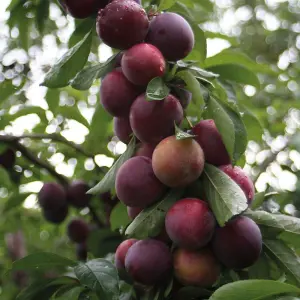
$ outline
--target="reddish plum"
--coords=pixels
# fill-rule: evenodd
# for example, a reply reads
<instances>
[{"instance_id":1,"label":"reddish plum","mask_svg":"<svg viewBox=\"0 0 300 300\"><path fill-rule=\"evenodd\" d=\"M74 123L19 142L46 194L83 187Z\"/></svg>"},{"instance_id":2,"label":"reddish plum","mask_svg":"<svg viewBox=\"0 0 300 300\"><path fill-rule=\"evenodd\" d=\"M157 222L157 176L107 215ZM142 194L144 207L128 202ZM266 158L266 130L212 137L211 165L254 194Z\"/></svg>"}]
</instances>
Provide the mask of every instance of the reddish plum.
<instances>
[{"instance_id":1,"label":"reddish plum","mask_svg":"<svg viewBox=\"0 0 300 300\"><path fill-rule=\"evenodd\" d=\"M44 184L38 195L38 202L41 207L46 210L57 210L61 207L66 206L67 200L66 196L66 192L63 186L55 182L50 182Z\"/></svg>"},{"instance_id":2,"label":"reddish plum","mask_svg":"<svg viewBox=\"0 0 300 300\"><path fill-rule=\"evenodd\" d=\"M63 222L66 218L68 214L68 208L67 204L64 204L64 205L54 209L42 209L42 213L44 218L49 222L55 224L59 224Z\"/></svg>"},{"instance_id":3,"label":"reddish plum","mask_svg":"<svg viewBox=\"0 0 300 300\"><path fill-rule=\"evenodd\" d=\"M131 126L130 125L129 118L125 117L118 117L120 118L115 117L114 120L114 131L115 135L119 138L119 140L126 144L128 144L131 138L132 132Z\"/></svg>"},{"instance_id":4,"label":"reddish plum","mask_svg":"<svg viewBox=\"0 0 300 300\"><path fill-rule=\"evenodd\" d=\"M128 216L129 216L131 220L132 218L132 220L136 218L139 213L143 210L143 208L137 207L129 207L128 205L127 210Z\"/></svg>"},{"instance_id":5,"label":"reddish plum","mask_svg":"<svg viewBox=\"0 0 300 300\"><path fill-rule=\"evenodd\" d=\"M138 147L138 151L137 149L135 156L145 156L151 159L152 159L153 151L154 153L155 146L153 145L143 143Z\"/></svg>"},{"instance_id":6,"label":"reddish plum","mask_svg":"<svg viewBox=\"0 0 300 300\"><path fill-rule=\"evenodd\" d=\"M129 239L124 241L118 246L118 247L115 253L115 265L118 270L122 270L125 269L125 258L130 247L138 241L139 240L133 239Z\"/></svg>"},{"instance_id":7,"label":"reddish plum","mask_svg":"<svg viewBox=\"0 0 300 300\"><path fill-rule=\"evenodd\" d=\"M75 219L74 219L68 224L67 231L69 238L74 242L78 243L82 243L86 241L88 237L90 230L90 228L87 222L81 219L77 219L79 218Z\"/></svg>"},{"instance_id":8,"label":"reddish plum","mask_svg":"<svg viewBox=\"0 0 300 300\"><path fill-rule=\"evenodd\" d=\"M67 190L67 199L68 203L78 208L82 208L86 207L89 203L91 198L91 195L87 194L87 192L89 188L88 184L81 180L77 180L72 182L69 186Z\"/></svg>"},{"instance_id":9,"label":"reddish plum","mask_svg":"<svg viewBox=\"0 0 300 300\"><path fill-rule=\"evenodd\" d=\"M14 166L16 158L16 155L14 150L10 148L9 148L0 154L0 166L2 166L6 169L10 169Z\"/></svg>"}]
</instances>

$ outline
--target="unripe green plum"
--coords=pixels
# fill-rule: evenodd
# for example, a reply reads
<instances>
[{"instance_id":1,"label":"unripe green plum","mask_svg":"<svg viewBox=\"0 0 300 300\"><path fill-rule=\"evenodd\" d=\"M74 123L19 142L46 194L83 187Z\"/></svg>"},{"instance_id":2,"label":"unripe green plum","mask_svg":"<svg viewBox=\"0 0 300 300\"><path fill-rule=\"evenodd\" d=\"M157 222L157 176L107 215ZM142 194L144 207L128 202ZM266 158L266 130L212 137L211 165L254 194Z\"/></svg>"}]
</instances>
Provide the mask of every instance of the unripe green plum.
<instances>
[{"instance_id":1,"label":"unripe green plum","mask_svg":"<svg viewBox=\"0 0 300 300\"><path fill-rule=\"evenodd\" d=\"M180 247L192 249L198 249L208 244L212 237L215 229L216 223L214 216L206 202L195 198L186 198L176 202L168 211L165 220L165 225L167 233L173 242Z\"/></svg>"},{"instance_id":2,"label":"unripe green plum","mask_svg":"<svg viewBox=\"0 0 300 300\"><path fill-rule=\"evenodd\" d=\"M192 139L177 140L175 136L170 136L160 142L155 149L152 158L152 164L154 173L161 182L170 187L184 187L195 181L201 174L203 170L205 161L202 149L196 141Z\"/></svg>"},{"instance_id":3,"label":"unripe green plum","mask_svg":"<svg viewBox=\"0 0 300 300\"><path fill-rule=\"evenodd\" d=\"M71 240L76 243L82 243L86 241L90 232L90 228L87 222L82 219L80 219L76 218L78 219L74 219L68 224L67 231L68 235L70 239Z\"/></svg>"},{"instance_id":4,"label":"unripe green plum","mask_svg":"<svg viewBox=\"0 0 300 300\"><path fill-rule=\"evenodd\" d=\"M173 258L174 274L176 278L181 284L189 286L210 287L216 282L219 277L221 272L221 268L219 263L209 248L203 248L197 251L179 248L174 253Z\"/></svg>"},{"instance_id":5,"label":"unripe green plum","mask_svg":"<svg viewBox=\"0 0 300 300\"><path fill-rule=\"evenodd\" d=\"M137 242L130 247L125 258L125 267L128 273L134 281L144 285L148 285L150 286L165 280L168 278L171 273L172 269L172 258L170 250L163 242L153 239L145 239Z\"/></svg>"},{"instance_id":6,"label":"unripe green plum","mask_svg":"<svg viewBox=\"0 0 300 300\"><path fill-rule=\"evenodd\" d=\"M229 268L234 269L241 269L252 266L256 262L260 255L262 247L262 236L259 228L253 220L244 216L238 216L229 222L223 227L216 229L212 242L212 249L219 261Z\"/></svg>"},{"instance_id":7,"label":"unripe green plum","mask_svg":"<svg viewBox=\"0 0 300 300\"><path fill-rule=\"evenodd\" d=\"M125 162L120 168L117 173L116 178L116 192L119 199L127 206L144 208L157 201L162 197L166 190L166 188L155 176L153 172L150 158L139 156L137 157L133 157Z\"/></svg>"},{"instance_id":8,"label":"unripe green plum","mask_svg":"<svg viewBox=\"0 0 300 300\"><path fill-rule=\"evenodd\" d=\"M42 208L48 211L60 210L58 209L61 207L65 207L67 203L67 198L65 188L61 185L55 182L48 182L50 183L45 183L41 189L38 195L38 202L41 207Z\"/></svg>"}]
</instances>

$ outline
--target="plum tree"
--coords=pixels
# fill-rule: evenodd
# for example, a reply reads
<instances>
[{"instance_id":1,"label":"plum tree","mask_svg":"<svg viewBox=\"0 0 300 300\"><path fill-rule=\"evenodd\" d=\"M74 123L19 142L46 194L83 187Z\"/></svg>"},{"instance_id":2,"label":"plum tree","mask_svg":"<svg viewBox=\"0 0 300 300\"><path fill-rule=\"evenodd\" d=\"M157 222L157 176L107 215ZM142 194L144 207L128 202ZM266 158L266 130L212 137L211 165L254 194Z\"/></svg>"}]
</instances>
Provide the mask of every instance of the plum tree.
<instances>
[{"instance_id":1,"label":"plum tree","mask_svg":"<svg viewBox=\"0 0 300 300\"><path fill-rule=\"evenodd\" d=\"M125 205L133 207L139 207L143 208L159 200L164 193L166 188L155 176L153 172L150 158L139 156L130 159L125 162L118 171L116 177L116 192L118 197Z\"/></svg>"},{"instance_id":2,"label":"plum tree","mask_svg":"<svg viewBox=\"0 0 300 300\"><path fill-rule=\"evenodd\" d=\"M118 246L118 247L115 253L115 265L118 270L122 270L125 269L125 258L130 247L138 241L137 239L128 239L124 241Z\"/></svg>"},{"instance_id":3,"label":"plum tree","mask_svg":"<svg viewBox=\"0 0 300 300\"><path fill-rule=\"evenodd\" d=\"M127 49L136 44L143 41L147 34L149 26L149 21L146 13L142 6L132 0L114 0L103 9L99 11L96 28L100 38L104 43L113 48L120 49Z\"/></svg>"},{"instance_id":4,"label":"plum tree","mask_svg":"<svg viewBox=\"0 0 300 300\"><path fill-rule=\"evenodd\" d=\"M44 209L49 211L52 210L57 210L61 207L66 206L67 202L66 190L63 186L55 182L48 182L50 183L45 183L41 189L38 195L38 202L40 206Z\"/></svg>"},{"instance_id":5,"label":"plum tree","mask_svg":"<svg viewBox=\"0 0 300 300\"><path fill-rule=\"evenodd\" d=\"M11 148L9 148L0 154L0 166L2 166L7 169L11 169L14 165L15 164L16 156L15 151Z\"/></svg>"},{"instance_id":6,"label":"plum tree","mask_svg":"<svg viewBox=\"0 0 300 300\"><path fill-rule=\"evenodd\" d=\"M90 230L90 228L88 224L85 220L77 218L70 221L67 227L67 232L69 239L76 243L82 243L86 241L88 237Z\"/></svg>"},{"instance_id":7,"label":"plum tree","mask_svg":"<svg viewBox=\"0 0 300 300\"><path fill-rule=\"evenodd\" d=\"M162 53L166 59L172 61L176 61L182 59L188 55L192 50L194 46L194 34L192 29L188 22L184 18L177 14L170 12L166 12L168 13L163 13L157 16L150 22L149 31L146 38L146 42L155 45Z\"/></svg>"},{"instance_id":8,"label":"plum tree","mask_svg":"<svg viewBox=\"0 0 300 300\"><path fill-rule=\"evenodd\" d=\"M63 222L66 218L68 214L68 206L66 203L63 205L58 206L60 207L49 209L42 209L42 214L45 219L46 220L51 223L55 224L59 224Z\"/></svg>"},{"instance_id":9,"label":"plum tree","mask_svg":"<svg viewBox=\"0 0 300 300\"><path fill-rule=\"evenodd\" d=\"M143 210L143 208L137 207L129 207L128 205L127 210L128 216L129 216L131 220L132 218L132 220L136 218L139 213Z\"/></svg>"},{"instance_id":10,"label":"plum tree","mask_svg":"<svg viewBox=\"0 0 300 300\"><path fill-rule=\"evenodd\" d=\"M145 156L151 159L152 159L152 156L156 145L154 145L142 143L143 144L140 144L135 154L135 156Z\"/></svg>"},{"instance_id":11,"label":"plum tree","mask_svg":"<svg viewBox=\"0 0 300 300\"><path fill-rule=\"evenodd\" d=\"M242 269L250 266L255 263L261 253L262 245L262 236L259 228L253 220L244 216L238 216L226 224L226 227L216 228L212 241L212 248L214 253L220 262L224 264L226 267L234 269Z\"/></svg>"},{"instance_id":12,"label":"plum tree","mask_svg":"<svg viewBox=\"0 0 300 300\"><path fill-rule=\"evenodd\" d=\"M166 65L165 60L161 52L154 46L150 44L144 43L139 44L135 45L126 51L123 56L121 62L122 69L126 78L134 84L138 85L143 86L147 85L153 78L157 77L161 77L165 74Z\"/></svg>"},{"instance_id":13,"label":"plum tree","mask_svg":"<svg viewBox=\"0 0 300 300\"><path fill-rule=\"evenodd\" d=\"M173 255L173 260L174 274L177 279L181 284L190 286L209 287L215 283L219 277L221 272L221 268L219 263L209 248L206 247L196 251L194 250L184 249L180 248L175 251Z\"/></svg>"},{"instance_id":14,"label":"plum tree","mask_svg":"<svg viewBox=\"0 0 300 300\"><path fill-rule=\"evenodd\" d=\"M171 253L168 247L163 242L153 239L145 239L137 242L130 247L125 258L125 267L129 275L131 276L133 280L141 284L148 285L152 285L159 282L166 280L170 274L172 269L172 258Z\"/></svg>"},{"instance_id":15,"label":"plum tree","mask_svg":"<svg viewBox=\"0 0 300 300\"><path fill-rule=\"evenodd\" d=\"M177 140L175 136L169 136L160 142L154 150L152 158L152 165L154 173L161 182L170 187L175 187L186 186L196 180L201 174L203 170L205 161L203 151L199 144L195 140L191 139Z\"/></svg>"},{"instance_id":16,"label":"plum tree","mask_svg":"<svg viewBox=\"0 0 300 300\"><path fill-rule=\"evenodd\" d=\"M101 103L106 110L112 115L118 117L128 117L129 111L131 106L133 102L140 93L137 87L127 80L123 74L121 69L116 69L106 75L101 84L100 89L100 99Z\"/></svg>"},{"instance_id":17,"label":"plum tree","mask_svg":"<svg viewBox=\"0 0 300 300\"><path fill-rule=\"evenodd\" d=\"M85 207L89 204L91 197L92 196L86 193L89 189L89 185L82 180L75 180L68 186L67 191L67 202L75 207L79 208L83 208Z\"/></svg>"},{"instance_id":18,"label":"plum tree","mask_svg":"<svg viewBox=\"0 0 300 300\"><path fill-rule=\"evenodd\" d=\"M168 235L175 244L181 247L192 249L198 249L206 245L211 239L215 230L216 222L213 214L209 208L207 203L201 200L194 198L186 198L176 202L167 213L165 220L165 226Z\"/></svg>"},{"instance_id":19,"label":"plum tree","mask_svg":"<svg viewBox=\"0 0 300 300\"><path fill-rule=\"evenodd\" d=\"M81 243L80 243L76 245L76 255L78 260L85 261L87 260L88 251L87 250L87 246L85 242Z\"/></svg>"},{"instance_id":20,"label":"plum tree","mask_svg":"<svg viewBox=\"0 0 300 300\"><path fill-rule=\"evenodd\" d=\"M196 125L192 128L193 135L196 135L196 140L200 145L203 149L206 161L211 164L218 166L223 165L230 164L230 158L223 142L220 134L213 120L202 120Z\"/></svg>"},{"instance_id":21,"label":"plum tree","mask_svg":"<svg viewBox=\"0 0 300 300\"><path fill-rule=\"evenodd\" d=\"M118 117L120 118L115 117L114 120L114 131L115 135L119 138L119 140L126 144L130 142L132 131L130 124L129 118L127 117Z\"/></svg>"},{"instance_id":22,"label":"plum tree","mask_svg":"<svg viewBox=\"0 0 300 300\"><path fill-rule=\"evenodd\" d=\"M132 105L130 111L130 121L131 127L135 135L142 143L155 144L159 142L164 138L173 134L175 130L174 127L174 121L176 124L180 124L183 118L183 110L178 99L170 94L166 98L161 101L147 101L145 94L141 94L143 95L138 96Z\"/></svg>"},{"instance_id":23,"label":"plum tree","mask_svg":"<svg viewBox=\"0 0 300 300\"><path fill-rule=\"evenodd\" d=\"M223 165L225 166L220 166L219 168L236 182L241 188L244 192L248 201L248 205L249 204L253 201L255 194L255 188L253 182L241 168L237 166L227 165Z\"/></svg>"},{"instance_id":24,"label":"plum tree","mask_svg":"<svg viewBox=\"0 0 300 300\"><path fill-rule=\"evenodd\" d=\"M97 13L100 8L104 8L108 3L108 0L84 0L86 1L78 0L59 0L60 3L66 12L73 16L75 18L82 19L90 17L92 15Z\"/></svg>"}]
</instances>

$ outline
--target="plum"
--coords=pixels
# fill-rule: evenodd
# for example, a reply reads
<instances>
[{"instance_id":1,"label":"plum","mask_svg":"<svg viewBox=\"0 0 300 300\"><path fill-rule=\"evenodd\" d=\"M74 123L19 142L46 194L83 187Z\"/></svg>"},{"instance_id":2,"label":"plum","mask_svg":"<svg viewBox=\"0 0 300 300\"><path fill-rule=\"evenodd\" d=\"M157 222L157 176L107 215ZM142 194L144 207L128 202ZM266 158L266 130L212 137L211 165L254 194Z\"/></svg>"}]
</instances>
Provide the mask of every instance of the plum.
<instances>
[{"instance_id":1,"label":"plum","mask_svg":"<svg viewBox=\"0 0 300 300\"><path fill-rule=\"evenodd\" d=\"M228 268L237 269L242 269L253 265L259 257L262 249L262 236L259 228L253 220L244 216L238 216L226 224L225 227L217 228L212 240L212 249L218 260Z\"/></svg>"},{"instance_id":2,"label":"plum","mask_svg":"<svg viewBox=\"0 0 300 300\"><path fill-rule=\"evenodd\" d=\"M170 250L167 245L160 241L153 239L145 239L137 242L130 247L125 258L125 267L128 273L132 278L136 282L146 285L153 285L162 281L165 281L171 273L172 269L172 256Z\"/></svg>"},{"instance_id":3,"label":"plum","mask_svg":"<svg viewBox=\"0 0 300 300\"><path fill-rule=\"evenodd\" d=\"M122 58L121 63L122 69L127 79L136 85L145 86L155 77L161 77L165 74L166 65L165 60L161 52L154 46L150 44L145 43L141 43L132 47L125 52Z\"/></svg>"},{"instance_id":4,"label":"plum","mask_svg":"<svg viewBox=\"0 0 300 300\"><path fill-rule=\"evenodd\" d=\"M66 204L63 205L58 207L59 208L51 209L42 209L42 213L44 218L49 222L55 224L59 224L63 222L66 218L68 214L68 205Z\"/></svg>"},{"instance_id":5,"label":"plum","mask_svg":"<svg viewBox=\"0 0 300 300\"><path fill-rule=\"evenodd\" d=\"M16 154L14 150L10 148L9 148L0 154L0 166L2 166L6 169L10 169L14 166L16 159Z\"/></svg>"},{"instance_id":6,"label":"plum","mask_svg":"<svg viewBox=\"0 0 300 300\"><path fill-rule=\"evenodd\" d=\"M45 183L41 189L38 195L38 202L41 207L46 210L57 210L61 207L66 206L67 200L65 188L61 185L55 182L48 182L50 183Z\"/></svg>"},{"instance_id":7,"label":"plum","mask_svg":"<svg viewBox=\"0 0 300 300\"><path fill-rule=\"evenodd\" d=\"M150 23L149 30L146 38L146 42L155 45L162 53L167 60L172 61L176 61L182 59L188 55L192 50L194 46L194 34L192 29L188 22L181 16L175 13L171 12L167 12L159 15L154 18Z\"/></svg>"},{"instance_id":8,"label":"plum","mask_svg":"<svg viewBox=\"0 0 300 300\"><path fill-rule=\"evenodd\" d=\"M152 155L154 151L156 145L154 145L142 143L138 148L135 154L135 156L145 156L151 159L152 159Z\"/></svg>"},{"instance_id":9,"label":"plum","mask_svg":"<svg viewBox=\"0 0 300 300\"><path fill-rule=\"evenodd\" d=\"M110 47L118 49L127 49L134 45L143 41L147 34L149 26L149 21L146 13L142 6L132 0L114 0L98 13L96 29L101 40Z\"/></svg>"},{"instance_id":10,"label":"plum","mask_svg":"<svg viewBox=\"0 0 300 300\"><path fill-rule=\"evenodd\" d=\"M86 261L87 259L88 252L86 243L84 242L82 243L80 243L76 245L76 255L78 260L82 261Z\"/></svg>"},{"instance_id":11,"label":"plum","mask_svg":"<svg viewBox=\"0 0 300 300\"><path fill-rule=\"evenodd\" d=\"M161 182L170 187L183 187L188 185L195 181L201 174L203 170L205 161L203 151L199 144L193 139L176 140L176 136L169 136L160 142L154 150L152 158L152 165L154 173Z\"/></svg>"},{"instance_id":12,"label":"plum","mask_svg":"<svg viewBox=\"0 0 300 300\"><path fill-rule=\"evenodd\" d=\"M84 0L86 1L78 0L59 0L60 4L61 4L65 11L75 18L82 19L87 18L97 13L100 8L104 8L108 3L108 0Z\"/></svg>"},{"instance_id":13,"label":"plum","mask_svg":"<svg viewBox=\"0 0 300 300\"><path fill-rule=\"evenodd\" d=\"M181 284L189 286L210 287L216 282L219 277L221 272L221 268L219 263L209 248L206 247L196 251L192 250L179 248L174 252L173 259L174 274L176 278Z\"/></svg>"},{"instance_id":14,"label":"plum","mask_svg":"<svg viewBox=\"0 0 300 300\"><path fill-rule=\"evenodd\" d=\"M128 117L118 117L120 118L115 117L114 120L114 131L115 135L119 138L120 141L126 144L128 144L130 141L132 133L132 131Z\"/></svg>"},{"instance_id":15,"label":"plum","mask_svg":"<svg viewBox=\"0 0 300 300\"><path fill-rule=\"evenodd\" d=\"M129 207L128 205L127 210L128 216L129 216L131 220L132 218L132 220L136 218L139 213L143 210L143 208L137 207Z\"/></svg>"},{"instance_id":16,"label":"plum","mask_svg":"<svg viewBox=\"0 0 300 300\"><path fill-rule=\"evenodd\" d=\"M82 208L87 207L89 203L91 198L91 195L87 194L87 192L89 189L89 185L82 180L74 180L69 186L67 190L67 199L68 203L78 208Z\"/></svg>"},{"instance_id":17,"label":"plum","mask_svg":"<svg viewBox=\"0 0 300 300\"><path fill-rule=\"evenodd\" d=\"M138 241L139 240L133 239L128 239L124 241L118 246L118 247L115 253L115 265L118 270L122 270L125 269L125 258L130 247Z\"/></svg>"},{"instance_id":18,"label":"plum","mask_svg":"<svg viewBox=\"0 0 300 300\"><path fill-rule=\"evenodd\" d=\"M237 166L228 165L224 165L219 167L222 171L228 175L231 179L237 183L244 192L248 201L248 205L249 204L253 201L255 194L255 188L253 182L241 168Z\"/></svg>"},{"instance_id":19,"label":"plum","mask_svg":"<svg viewBox=\"0 0 300 300\"><path fill-rule=\"evenodd\" d=\"M181 247L191 249L198 249L208 244L212 237L216 226L216 222L213 214L209 208L207 203L196 198L186 198L178 201L171 207L167 213L165 220L165 226L168 235L175 244Z\"/></svg>"},{"instance_id":20,"label":"plum","mask_svg":"<svg viewBox=\"0 0 300 300\"><path fill-rule=\"evenodd\" d=\"M127 80L120 69L116 69L109 73L105 76L101 83L100 90L100 99L101 103L107 112L114 116L119 117L128 117L129 112L132 104L140 92L137 87Z\"/></svg>"},{"instance_id":21,"label":"plum","mask_svg":"<svg viewBox=\"0 0 300 300\"><path fill-rule=\"evenodd\" d=\"M153 203L159 200L164 193L166 188L155 176L152 169L151 163L151 159L145 157L139 156L137 157L133 157L126 161L120 168L117 173L116 178L116 192L119 199L127 206L144 208Z\"/></svg>"},{"instance_id":22,"label":"plum","mask_svg":"<svg viewBox=\"0 0 300 300\"><path fill-rule=\"evenodd\" d=\"M230 158L228 153L222 140L222 138L213 120L209 119L210 120L203 120L193 127L192 130L193 134L196 135L196 140L200 145L203 149L206 161L207 162L213 165L219 166L222 165L230 164Z\"/></svg>"},{"instance_id":23,"label":"plum","mask_svg":"<svg viewBox=\"0 0 300 300\"><path fill-rule=\"evenodd\" d=\"M85 220L77 218L69 222L68 226L67 227L67 232L70 239L71 240L76 243L82 243L86 241L90 232L90 228L88 224Z\"/></svg>"},{"instance_id":24,"label":"plum","mask_svg":"<svg viewBox=\"0 0 300 300\"><path fill-rule=\"evenodd\" d=\"M183 110L178 99L170 94L164 99L160 101L147 101L145 94L141 94L143 95L138 96L132 105L130 111L130 121L131 127L136 137L143 143L147 143L152 145L156 145L158 143L163 139L168 136L174 134L175 130L174 126L174 122L178 125L180 124L183 118Z\"/></svg>"}]
</instances>

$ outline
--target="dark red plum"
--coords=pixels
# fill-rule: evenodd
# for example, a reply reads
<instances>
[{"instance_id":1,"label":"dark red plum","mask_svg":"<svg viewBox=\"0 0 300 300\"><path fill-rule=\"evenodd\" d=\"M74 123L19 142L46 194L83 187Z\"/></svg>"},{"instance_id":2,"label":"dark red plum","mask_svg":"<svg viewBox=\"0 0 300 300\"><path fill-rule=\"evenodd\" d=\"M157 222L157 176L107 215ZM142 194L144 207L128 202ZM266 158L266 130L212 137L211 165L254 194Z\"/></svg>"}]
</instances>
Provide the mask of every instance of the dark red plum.
<instances>
[{"instance_id":1,"label":"dark red plum","mask_svg":"<svg viewBox=\"0 0 300 300\"><path fill-rule=\"evenodd\" d=\"M194 34L192 29L188 22L184 18L177 14L170 12L166 12L168 13L163 13L157 16L150 22L149 31L146 38L146 42L155 45L162 53L167 60L172 61L176 61L182 59L188 55L192 50L194 46Z\"/></svg>"},{"instance_id":2,"label":"dark red plum","mask_svg":"<svg viewBox=\"0 0 300 300\"><path fill-rule=\"evenodd\" d=\"M218 261L209 248L203 248L197 251L178 248L174 253L173 258L174 274L176 278L181 284L189 286L210 287L216 282L219 277L221 273L221 267Z\"/></svg>"},{"instance_id":3,"label":"dark red plum","mask_svg":"<svg viewBox=\"0 0 300 300\"><path fill-rule=\"evenodd\" d=\"M80 219L76 218L78 219L74 219L68 224L67 231L68 235L70 239L71 240L76 243L82 243L86 241L88 237L90 230L90 228L87 222L81 219Z\"/></svg>"},{"instance_id":4,"label":"dark red plum","mask_svg":"<svg viewBox=\"0 0 300 300\"><path fill-rule=\"evenodd\" d=\"M68 208L67 204L62 205L64 206L59 206L58 208L54 209L42 209L42 213L44 218L49 222L55 224L59 224L63 222L66 218L68 214Z\"/></svg>"},{"instance_id":5,"label":"dark red plum","mask_svg":"<svg viewBox=\"0 0 300 300\"><path fill-rule=\"evenodd\" d=\"M256 262L260 255L262 247L262 236L259 228L253 220L244 216L239 216L227 223L225 227L217 228L212 241L212 249L218 260L227 267L233 269L241 269L249 267Z\"/></svg>"},{"instance_id":6,"label":"dark red plum","mask_svg":"<svg viewBox=\"0 0 300 300\"><path fill-rule=\"evenodd\" d=\"M136 98L140 93L137 87L127 80L120 69L118 69L111 72L105 76L101 83L100 90L100 99L101 103L106 110L112 115L118 117L128 117L129 111L132 104Z\"/></svg>"},{"instance_id":7,"label":"dark red plum","mask_svg":"<svg viewBox=\"0 0 300 300\"><path fill-rule=\"evenodd\" d=\"M138 241L139 240L133 239L129 239L124 241L118 246L118 247L115 254L115 265L118 270L124 270L125 268L125 258L130 247Z\"/></svg>"},{"instance_id":8,"label":"dark red plum","mask_svg":"<svg viewBox=\"0 0 300 300\"><path fill-rule=\"evenodd\" d=\"M190 103L192 99L192 93L187 90L183 88L176 87L176 88L171 89L171 91L179 100L184 110L185 109L186 109Z\"/></svg>"},{"instance_id":9,"label":"dark red plum","mask_svg":"<svg viewBox=\"0 0 300 300\"><path fill-rule=\"evenodd\" d=\"M86 261L87 259L88 254L87 247L87 246L85 242L83 243L77 244L76 247L76 255L78 260L82 261Z\"/></svg>"},{"instance_id":10,"label":"dark red plum","mask_svg":"<svg viewBox=\"0 0 300 300\"><path fill-rule=\"evenodd\" d=\"M132 133L132 130L130 125L129 118L125 117L118 117L120 118L115 117L114 120L114 131L115 135L119 138L120 141L126 144L128 144L130 141Z\"/></svg>"},{"instance_id":11,"label":"dark red plum","mask_svg":"<svg viewBox=\"0 0 300 300\"><path fill-rule=\"evenodd\" d=\"M86 1L78 0L59 0L60 4L61 4L65 11L75 18L82 19L87 18L97 13L100 8L104 8L108 3L108 0L84 0Z\"/></svg>"},{"instance_id":12,"label":"dark red plum","mask_svg":"<svg viewBox=\"0 0 300 300\"><path fill-rule=\"evenodd\" d=\"M183 118L183 110L178 99L170 94L163 100L159 101L147 101L145 94L141 94L143 95L138 96L131 107L130 112L130 121L131 127L135 135L142 143L146 143L150 144L155 145L163 139L168 136L174 134L175 130L174 126L174 122L178 125L180 124Z\"/></svg>"},{"instance_id":13,"label":"dark red plum","mask_svg":"<svg viewBox=\"0 0 300 300\"><path fill-rule=\"evenodd\" d=\"M16 155L14 150L10 148L9 148L4 151L5 152L0 153L0 166L2 166L6 169L10 169L14 166L16 159Z\"/></svg>"},{"instance_id":14,"label":"dark red plum","mask_svg":"<svg viewBox=\"0 0 300 300\"><path fill-rule=\"evenodd\" d=\"M67 199L68 203L78 208L82 208L86 207L89 203L91 198L91 195L87 194L87 191L91 188L89 188L88 184L81 180L77 180L72 182L69 186L67 190Z\"/></svg>"},{"instance_id":15,"label":"dark red plum","mask_svg":"<svg viewBox=\"0 0 300 300\"><path fill-rule=\"evenodd\" d=\"M152 159L152 155L154 151L155 147L155 145L153 145L142 143L138 148L136 152L135 156L145 156L151 159Z\"/></svg>"},{"instance_id":16,"label":"dark red plum","mask_svg":"<svg viewBox=\"0 0 300 300\"><path fill-rule=\"evenodd\" d=\"M232 165L225 165L219 167L222 171L228 175L234 181L239 185L244 192L248 201L248 205L249 204L253 201L255 194L255 188L253 182L241 168L237 166L233 167Z\"/></svg>"},{"instance_id":17,"label":"dark red plum","mask_svg":"<svg viewBox=\"0 0 300 300\"><path fill-rule=\"evenodd\" d=\"M128 216L129 216L131 220L132 218L132 220L136 218L139 213L143 210L143 208L137 207L129 207L128 205L127 210Z\"/></svg>"},{"instance_id":18,"label":"dark red plum","mask_svg":"<svg viewBox=\"0 0 300 300\"><path fill-rule=\"evenodd\" d=\"M101 40L110 47L118 49L127 49L138 43L142 42L145 38L147 34L149 26L149 21L146 13L142 6L132 0L114 0L98 13L96 29Z\"/></svg>"},{"instance_id":19,"label":"dark red plum","mask_svg":"<svg viewBox=\"0 0 300 300\"><path fill-rule=\"evenodd\" d=\"M195 138L202 148L207 162L213 165L219 166L222 165L230 164L230 158L228 153L222 140L222 138L216 126L214 121L210 119L211 120L205 120L201 121L196 125L192 129L193 134L197 136Z\"/></svg>"},{"instance_id":20,"label":"dark red plum","mask_svg":"<svg viewBox=\"0 0 300 300\"><path fill-rule=\"evenodd\" d=\"M129 249L125 258L125 266L128 273L132 278L136 282L146 285L153 285L157 283L162 281L166 281L171 273L172 269L172 258L171 253L168 247L163 242L153 239L145 239L137 242L133 245Z\"/></svg>"},{"instance_id":21,"label":"dark red plum","mask_svg":"<svg viewBox=\"0 0 300 300\"><path fill-rule=\"evenodd\" d=\"M67 201L66 192L63 186L55 182L51 182L49 183L45 183L40 191L38 195L38 202L41 207L46 210L57 210L61 207L66 206Z\"/></svg>"},{"instance_id":22,"label":"dark red plum","mask_svg":"<svg viewBox=\"0 0 300 300\"><path fill-rule=\"evenodd\" d=\"M121 63L122 69L126 78L134 84L142 86L146 86L153 78L157 77L161 77L165 74L166 65L165 60L162 54L155 46L146 43L142 43L134 46L125 52L122 58Z\"/></svg>"},{"instance_id":23,"label":"dark red plum","mask_svg":"<svg viewBox=\"0 0 300 300\"><path fill-rule=\"evenodd\" d=\"M198 143L192 139L177 140L175 136L169 136L161 141L155 148L152 158L152 165L154 173L159 180L169 187L184 187L190 184L199 178L203 170L205 161L203 151Z\"/></svg>"},{"instance_id":24,"label":"dark red plum","mask_svg":"<svg viewBox=\"0 0 300 300\"><path fill-rule=\"evenodd\" d=\"M207 203L201 200L194 198L185 198L175 203L166 214L165 224L166 230L168 235L175 244L181 247L191 249L198 249L208 244L212 237L216 226L216 222L213 214L209 208Z\"/></svg>"},{"instance_id":25,"label":"dark red plum","mask_svg":"<svg viewBox=\"0 0 300 300\"><path fill-rule=\"evenodd\" d=\"M132 207L137 207L144 208L157 201L162 197L166 189L166 188L155 176L153 172L150 158L140 156L138 157L134 157L126 161L121 167L118 171L116 177L116 192L119 199L126 205Z\"/></svg>"}]
</instances>

